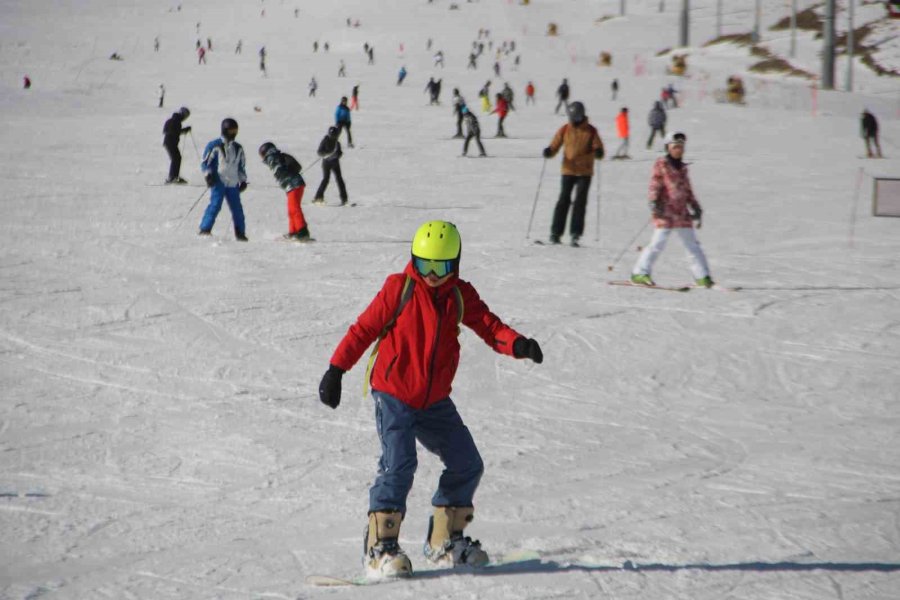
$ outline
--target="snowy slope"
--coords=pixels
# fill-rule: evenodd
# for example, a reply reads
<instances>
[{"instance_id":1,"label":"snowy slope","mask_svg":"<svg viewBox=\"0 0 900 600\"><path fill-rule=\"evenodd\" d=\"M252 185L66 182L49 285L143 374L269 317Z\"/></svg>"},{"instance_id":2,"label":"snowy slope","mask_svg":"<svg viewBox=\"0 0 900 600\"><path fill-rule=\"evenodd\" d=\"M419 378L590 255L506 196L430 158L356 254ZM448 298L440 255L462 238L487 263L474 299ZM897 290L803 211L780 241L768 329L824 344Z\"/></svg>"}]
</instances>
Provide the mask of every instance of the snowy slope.
<instances>
[{"instance_id":1,"label":"snowy slope","mask_svg":"<svg viewBox=\"0 0 900 600\"><path fill-rule=\"evenodd\" d=\"M618 1L534 0L530 6L487 0L448 10L448 2L182 2L39 2L0 0L0 179L3 183L0 263L0 598L394 598L893 599L900 588L900 468L897 365L900 354L900 241L897 220L869 216L871 175L900 174L896 85L857 72L869 96L820 93L814 117L808 83L750 77L748 107L715 104L712 90L753 62L742 49L692 48L690 79L669 79L658 51L677 42L677 2L630 1L628 17L594 22L618 11ZM343 405L335 412L318 404L316 387L337 342L389 273L403 269L414 227L432 217L457 222L465 247L462 274L509 324L540 341L547 359L541 366L496 355L468 331L453 396L487 463L471 531L493 555L536 549L543 560L490 576L453 575L362 589L319 590L303 583L309 573L357 574L367 498L379 454L370 401L361 397L364 364L345 375ZM611 274L606 268L645 222L647 173L660 148L644 150L645 117L661 87L674 80L686 106L670 112L670 127L688 132L693 185L705 210L702 240L717 280L746 288L734 294L700 291L678 294L608 286L606 281L625 277L637 255L632 246ZM553 89L567 76L611 152L615 150L614 116L622 105L633 111L632 162L601 162L600 231L593 187L584 249L536 247L525 235L542 165L540 152L564 120L553 114ZM225 115L239 120L251 185L244 198L250 244L233 242L228 211L223 210L210 241L194 236L205 200L182 222L202 187L159 187L169 165L160 141L163 121L181 104L189 106L197 145L214 138ZM328 207L304 206L316 245L275 242L286 229L284 195L254 153L268 139L310 165L339 97L358 82L361 92L353 130L357 147L342 162L353 207L339 208L332 183ZM511 82L520 108L507 119L508 140L493 140L494 117L480 116L489 160L461 159L448 100L455 85L473 105L491 65L483 56L477 72L465 70L465 55L480 26L490 28L495 42L515 38L523 59L517 73L509 56L494 87ZM423 452L401 539L417 569L440 462ZM858 112L872 106L881 121L885 161L859 161ZM559 182L556 159L546 166L531 237L545 238ZM690 281L681 249L673 242L653 275L664 284ZM694 0L696 44L714 37L714 0ZM422 88L430 75L444 78L443 106L430 108ZM202 182L191 138L185 139L183 176ZM193 42L210 36L215 44L206 66L197 66ZM447 69L433 71L427 38L447 54ZM523 105L527 80L538 86L538 106ZM782 1L764 3L771 23L785 14ZM256 51L268 49L268 79L258 73ZM600 50L615 53L611 70L594 66ZM615 75L622 85L619 101L609 100L609 82ZM166 109L155 108L158 84L167 86ZM813 57L817 42L804 35L800 53ZM365 65L364 42L375 46L376 66ZM317 99L306 96L311 75L321 82ZM331 42L331 53L312 53L312 41ZM411 72L403 87L394 85L401 64ZM544 36L548 21L559 23L561 37ZM308 187L319 184L318 164L308 171ZM343 57L349 77L335 77ZM20 90L26 72L35 86Z\"/></svg>"}]
</instances>

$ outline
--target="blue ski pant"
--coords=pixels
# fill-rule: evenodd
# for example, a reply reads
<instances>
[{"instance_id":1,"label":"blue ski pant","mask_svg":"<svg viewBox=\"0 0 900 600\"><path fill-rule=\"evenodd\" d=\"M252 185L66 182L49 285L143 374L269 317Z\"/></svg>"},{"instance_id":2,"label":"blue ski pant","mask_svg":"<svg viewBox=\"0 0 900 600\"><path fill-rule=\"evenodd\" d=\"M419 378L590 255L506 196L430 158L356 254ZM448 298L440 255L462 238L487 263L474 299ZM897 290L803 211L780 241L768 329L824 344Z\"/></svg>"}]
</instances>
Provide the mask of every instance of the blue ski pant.
<instances>
[{"instance_id":1,"label":"blue ski pant","mask_svg":"<svg viewBox=\"0 0 900 600\"><path fill-rule=\"evenodd\" d=\"M220 183L211 187L210 201L203 216L200 226L200 231L211 231L215 223L215 221L222 207L223 200L227 201L228 206L233 218L235 233L244 235L245 231L245 220L241 202L239 189L236 187L226 187Z\"/></svg>"},{"instance_id":2,"label":"blue ski pant","mask_svg":"<svg viewBox=\"0 0 900 600\"><path fill-rule=\"evenodd\" d=\"M381 442L382 451L377 478L370 490L369 511L398 511L405 515L407 496L412 486L417 464L416 440L441 459L444 469L432 499L433 506L473 507L473 498L484 470L483 462L468 429L464 424L452 400L448 397L424 409L416 409L385 393L373 390L377 431Z\"/></svg>"}]
</instances>

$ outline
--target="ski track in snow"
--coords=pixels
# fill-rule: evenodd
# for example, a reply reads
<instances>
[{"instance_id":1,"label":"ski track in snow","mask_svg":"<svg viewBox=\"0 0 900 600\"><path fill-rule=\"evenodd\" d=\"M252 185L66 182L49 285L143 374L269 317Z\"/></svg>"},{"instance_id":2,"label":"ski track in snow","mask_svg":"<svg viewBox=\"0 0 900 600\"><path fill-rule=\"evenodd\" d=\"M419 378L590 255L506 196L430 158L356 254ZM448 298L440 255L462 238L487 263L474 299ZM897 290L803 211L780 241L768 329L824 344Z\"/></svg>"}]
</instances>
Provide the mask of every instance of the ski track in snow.
<instances>
[{"instance_id":1,"label":"ski track in snow","mask_svg":"<svg viewBox=\"0 0 900 600\"><path fill-rule=\"evenodd\" d=\"M712 92L756 61L743 47L698 45L715 36L715 2L694 0L688 78L667 78L661 49L675 45L679 2L632 0L623 19L615 1L536 0L526 7L514 2L412 2L396 6L353 0L293 5L197 2L174 7L103 2L74 7L7 1L2 10L0 178L4 181L0 287L0 598L422 598L594 598L684 600L895 600L900 586L900 471L897 358L900 354L900 250L895 219L873 219L867 202L872 175L897 174L900 133L894 79L876 76L858 64L854 81L865 94L818 93L818 115L812 117L808 84L773 76L746 76L748 105L716 105ZM465 247L462 272L496 313L545 349L542 366L497 355L467 330L453 396L487 464L471 532L494 556L529 549L543 558L485 573L434 574L367 589L314 589L303 583L309 573L349 577L359 573L361 536L379 450L370 400L361 398L365 359L345 377L342 404L335 412L317 403L318 383L336 343L386 278L406 265L408 238L420 222L441 217L459 224ZM610 273L607 269L646 219L647 177L660 148L644 150L646 112L669 81L682 91L683 107L669 111L669 129L687 131L692 184L705 210L701 238L717 281L740 292L664 294L605 284L626 277L650 231L638 237ZM611 153L618 147L613 120L621 105L632 110L631 161L602 161L590 191L583 248L535 246L547 236L559 185L558 157L547 163L532 227L526 233L545 146L565 118L552 114L554 88L566 76ZM353 112L355 149L345 148L342 165L353 207L339 207L334 182L322 207L310 203L322 173L319 164L307 170L304 211L316 244L277 243L286 226L284 196L255 152L269 138L309 167L339 98L357 82L362 110ZM518 97L505 140L492 138L495 117L478 112L489 160L460 160L448 95L457 86L473 107L493 61L482 55L477 72L466 70L464 57L479 27L490 27L494 40L516 39L523 62L518 71L507 56L491 90L509 80ZM206 193L194 148L215 137L224 115L237 118L251 185L243 197L249 244L235 243L225 207L209 240L195 237ZM400 541L418 568L440 462L423 451ZM192 108L181 171L193 186L161 186L167 164L159 133L164 120L181 104ZM858 115L866 105L880 118L884 161L859 161ZM690 284L682 248L673 240L653 272L660 284ZM788 36L765 28L786 14L784 1L763 0L764 46L784 56ZM724 33L745 33L752 27L752 2L725 10ZM801 31L795 65L817 71L821 42ZM900 65L888 22L878 26L879 60ZM430 75L444 78L443 105L427 107L421 89ZM216 47L198 67L193 40L210 36ZM426 38L447 54L447 69L433 69ZM857 23L875 20L880 5L858 4ZM268 49L269 78L259 77L256 51ZM537 106L522 104L529 79L537 85ZM600 50L614 52L613 68L595 66ZM307 98L305 85L312 74L320 81L317 98ZM365 65L362 43L376 47L376 66ZM156 87L167 86L166 109L156 108ZM315 39L332 42L331 52L310 52ZM608 99L612 76L622 85L618 101ZM403 87L394 84L400 64L411 72ZM347 62L348 78L335 78L338 60ZM560 25L560 37L544 35L550 21ZM360 18L361 28L345 28L345 17ZM26 72L35 87L18 88Z\"/></svg>"}]
</instances>

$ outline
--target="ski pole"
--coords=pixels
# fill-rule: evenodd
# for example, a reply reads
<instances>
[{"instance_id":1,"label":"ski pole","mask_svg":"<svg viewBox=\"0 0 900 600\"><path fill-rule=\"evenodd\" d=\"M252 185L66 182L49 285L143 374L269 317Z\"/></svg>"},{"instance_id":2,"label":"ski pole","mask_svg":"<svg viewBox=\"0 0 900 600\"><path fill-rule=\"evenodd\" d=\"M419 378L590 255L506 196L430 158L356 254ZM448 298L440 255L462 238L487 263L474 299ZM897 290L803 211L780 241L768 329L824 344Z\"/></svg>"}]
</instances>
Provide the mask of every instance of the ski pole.
<instances>
[{"instance_id":1,"label":"ski pole","mask_svg":"<svg viewBox=\"0 0 900 600\"><path fill-rule=\"evenodd\" d=\"M320 157L310 164L305 168L301 170L299 174L301 175L304 173L313 166L322 160L323 157L320 156Z\"/></svg>"},{"instance_id":2,"label":"ski pole","mask_svg":"<svg viewBox=\"0 0 900 600\"><path fill-rule=\"evenodd\" d=\"M191 130L189 133L198 159L202 162L202 158L201 157L193 135Z\"/></svg>"},{"instance_id":3,"label":"ski pole","mask_svg":"<svg viewBox=\"0 0 900 600\"><path fill-rule=\"evenodd\" d=\"M542 165L539 181L530 217L526 234L526 239L529 239L532 225L540 192L541 187L546 165L548 160L544 158Z\"/></svg>"},{"instance_id":4,"label":"ski pole","mask_svg":"<svg viewBox=\"0 0 900 600\"><path fill-rule=\"evenodd\" d=\"M640 229L629 241L615 259L612 265L608 265L608 271L613 271L615 267L637 238L642 234L651 221L652 219L646 221Z\"/></svg>"},{"instance_id":5,"label":"ski pole","mask_svg":"<svg viewBox=\"0 0 900 600\"><path fill-rule=\"evenodd\" d=\"M208 186L195 201L187 212L178 224L178 227L180 227L196 206L199 202L206 194L209 190Z\"/></svg>"},{"instance_id":6,"label":"ski pole","mask_svg":"<svg viewBox=\"0 0 900 600\"><path fill-rule=\"evenodd\" d=\"M597 174L596 196L597 200L597 224L595 242L599 242L600 238L600 199L601 177L601 171L598 165Z\"/></svg>"}]
</instances>

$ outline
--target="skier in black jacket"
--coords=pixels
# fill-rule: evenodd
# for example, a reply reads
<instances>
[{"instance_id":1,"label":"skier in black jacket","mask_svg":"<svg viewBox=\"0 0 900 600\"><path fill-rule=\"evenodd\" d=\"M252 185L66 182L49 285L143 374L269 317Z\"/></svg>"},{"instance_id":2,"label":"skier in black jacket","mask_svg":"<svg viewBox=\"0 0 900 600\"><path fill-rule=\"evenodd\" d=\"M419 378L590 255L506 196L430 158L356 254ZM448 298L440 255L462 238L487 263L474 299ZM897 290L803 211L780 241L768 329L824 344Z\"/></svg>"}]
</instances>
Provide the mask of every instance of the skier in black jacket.
<instances>
[{"instance_id":1,"label":"skier in black jacket","mask_svg":"<svg viewBox=\"0 0 900 600\"><path fill-rule=\"evenodd\" d=\"M570 93L570 89L568 84L567 79L564 78L561 84L558 88L556 93L559 99L558 103L555 110L555 114L559 114L558 113L561 107L568 109L568 100Z\"/></svg>"},{"instance_id":2,"label":"skier in black jacket","mask_svg":"<svg viewBox=\"0 0 900 600\"><path fill-rule=\"evenodd\" d=\"M317 190L313 203L318 204L324 204L324 193L329 183L331 174L333 171L336 178L342 205L347 205L348 197L339 162L342 155L342 150L338 137L340 132L337 127L332 126L320 143L317 154L322 158L323 178Z\"/></svg>"},{"instance_id":3,"label":"skier in black jacket","mask_svg":"<svg viewBox=\"0 0 900 600\"><path fill-rule=\"evenodd\" d=\"M466 127L466 136L462 156L466 156L470 141L474 138L479 148L480 152L479 156L483 158L487 156L483 145L480 138L480 127L477 119L473 113L469 110L467 106L463 105L461 111Z\"/></svg>"},{"instance_id":4,"label":"skier in black jacket","mask_svg":"<svg viewBox=\"0 0 900 600\"><path fill-rule=\"evenodd\" d=\"M167 151L170 158L170 166L168 178L165 182L167 184L187 184L186 180L180 177L180 169L182 157L179 148L180 136L191 131L191 126L182 127L182 122L189 117L191 111L186 107L181 107L178 112L174 113L165 123L163 128L164 138L163 144Z\"/></svg>"},{"instance_id":5,"label":"skier in black jacket","mask_svg":"<svg viewBox=\"0 0 900 600\"><path fill-rule=\"evenodd\" d=\"M874 115L865 108L861 116L861 134L864 139L868 158L883 158L878 137L878 122ZM877 152L877 155L872 152L872 142Z\"/></svg>"}]
</instances>

